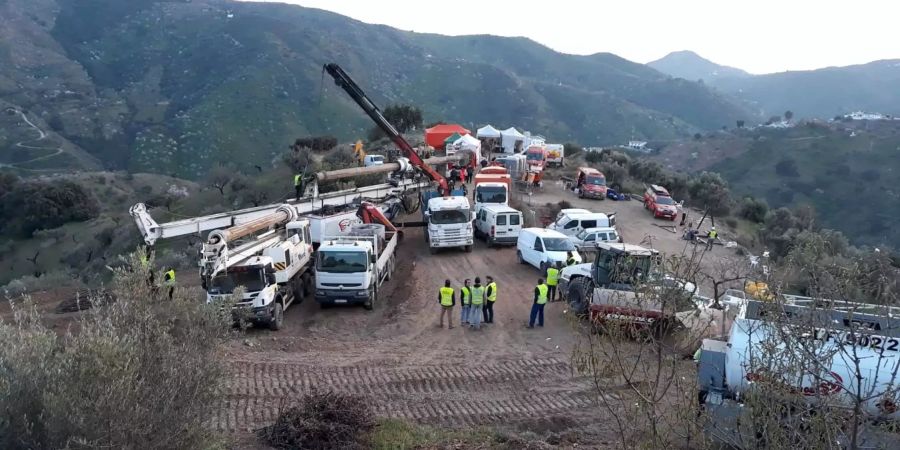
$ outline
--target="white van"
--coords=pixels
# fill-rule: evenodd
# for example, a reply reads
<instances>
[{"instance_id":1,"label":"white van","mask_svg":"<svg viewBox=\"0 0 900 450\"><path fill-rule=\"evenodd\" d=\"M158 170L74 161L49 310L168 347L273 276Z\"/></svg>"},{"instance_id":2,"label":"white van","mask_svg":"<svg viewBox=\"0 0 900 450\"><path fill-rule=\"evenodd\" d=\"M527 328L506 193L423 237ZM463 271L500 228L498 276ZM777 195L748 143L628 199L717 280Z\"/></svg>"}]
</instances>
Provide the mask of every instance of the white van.
<instances>
[{"instance_id":1,"label":"white van","mask_svg":"<svg viewBox=\"0 0 900 450\"><path fill-rule=\"evenodd\" d=\"M568 236L578 250L588 249L592 249L596 247L596 243L601 242L620 242L620 237L615 229L611 227L599 227L597 228L589 228L582 231L574 236Z\"/></svg>"},{"instance_id":2,"label":"white van","mask_svg":"<svg viewBox=\"0 0 900 450\"><path fill-rule=\"evenodd\" d=\"M579 213L567 213L563 214L553 223L547 227L547 229L556 231L568 236L574 236L586 229L595 228L611 228L615 226L615 214L608 215L603 213Z\"/></svg>"},{"instance_id":3,"label":"white van","mask_svg":"<svg viewBox=\"0 0 900 450\"><path fill-rule=\"evenodd\" d=\"M489 246L498 245L515 245L522 227L523 221L522 213L515 209L506 205L498 204L485 204L478 209L476 214L475 225L475 235L482 238Z\"/></svg>"},{"instance_id":4,"label":"white van","mask_svg":"<svg viewBox=\"0 0 900 450\"><path fill-rule=\"evenodd\" d=\"M554 220L557 220L564 216L568 214L574 214L578 213L589 214L593 212L587 209L577 208L564 208L566 209L561 209Z\"/></svg>"},{"instance_id":5,"label":"white van","mask_svg":"<svg viewBox=\"0 0 900 450\"><path fill-rule=\"evenodd\" d=\"M582 261L581 257L572 242L564 235L555 231L539 228L525 228L520 231L517 242L517 257L519 262L523 264L529 264L540 269L544 273L549 266L560 262L565 266L568 252L572 252L577 264Z\"/></svg>"}]
</instances>

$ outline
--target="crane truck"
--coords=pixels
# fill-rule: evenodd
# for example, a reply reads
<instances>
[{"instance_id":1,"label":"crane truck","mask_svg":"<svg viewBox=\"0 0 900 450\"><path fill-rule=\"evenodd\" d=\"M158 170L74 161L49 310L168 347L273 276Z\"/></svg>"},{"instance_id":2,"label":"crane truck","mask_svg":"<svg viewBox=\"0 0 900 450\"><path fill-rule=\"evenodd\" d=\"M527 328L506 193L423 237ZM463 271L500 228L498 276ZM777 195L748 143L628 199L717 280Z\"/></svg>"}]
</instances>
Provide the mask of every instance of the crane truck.
<instances>
[{"instance_id":1,"label":"crane truck","mask_svg":"<svg viewBox=\"0 0 900 450\"><path fill-rule=\"evenodd\" d=\"M811 411L822 408L842 408L848 412L857 407L871 421L886 424L900 420L900 409L896 395L900 365L900 309L893 307L783 295L784 302L751 299L741 304L727 339L705 339L701 347L698 364L699 402L707 414L706 432L713 438L738 448L758 446L760 435L752 428L753 421L745 404L747 396L771 383L784 387L773 391L791 393L806 400ZM877 427L861 427L862 433L855 441L867 448L896 448L896 437L879 432ZM846 447L851 436L838 436L837 448ZM790 409L797 411L800 405L792 402Z\"/></svg>"},{"instance_id":2,"label":"crane truck","mask_svg":"<svg viewBox=\"0 0 900 450\"><path fill-rule=\"evenodd\" d=\"M453 190L445 176L424 162L415 150L383 115L381 111L368 97L352 78L338 64L328 63L322 69L332 77L336 85L344 90L391 140L398 147L405 158L431 181L437 185L435 189L421 192L420 199L424 221L426 225L425 239L433 254L440 248L462 247L469 253L472 249L474 239L473 214L463 189Z\"/></svg>"}]
</instances>

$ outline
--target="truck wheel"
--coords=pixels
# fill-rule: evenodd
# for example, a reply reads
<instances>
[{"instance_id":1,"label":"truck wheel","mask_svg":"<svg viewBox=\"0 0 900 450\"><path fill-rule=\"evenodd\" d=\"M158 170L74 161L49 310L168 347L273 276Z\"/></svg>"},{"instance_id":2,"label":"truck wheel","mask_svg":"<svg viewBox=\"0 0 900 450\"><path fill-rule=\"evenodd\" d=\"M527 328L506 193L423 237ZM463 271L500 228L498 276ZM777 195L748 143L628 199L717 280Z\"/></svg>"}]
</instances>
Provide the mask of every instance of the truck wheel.
<instances>
[{"instance_id":1,"label":"truck wheel","mask_svg":"<svg viewBox=\"0 0 900 450\"><path fill-rule=\"evenodd\" d=\"M566 297L570 307L575 315L582 316L587 313L588 305L588 292L590 289L590 281L581 276L575 280L569 285L567 295Z\"/></svg>"},{"instance_id":2,"label":"truck wheel","mask_svg":"<svg viewBox=\"0 0 900 450\"><path fill-rule=\"evenodd\" d=\"M291 283L291 290L294 297L294 301L301 302L305 296L305 292L304 279L305 275L298 277L294 278Z\"/></svg>"},{"instance_id":3,"label":"truck wheel","mask_svg":"<svg viewBox=\"0 0 900 450\"><path fill-rule=\"evenodd\" d=\"M313 294L314 288L314 279L308 272L301 277L302 283L302 295L301 299L309 296Z\"/></svg>"},{"instance_id":4,"label":"truck wheel","mask_svg":"<svg viewBox=\"0 0 900 450\"><path fill-rule=\"evenodd\" d=\"M377 288L375 288L370 294L369 298L368 299L364 304L365 309L370 311L374 309L374 305L377 300Z\"/></svg>"},{"instance_id":5,"label":"truck wheel","mask_svg":"<svg viewBox=\"0 0 900 450\"><path fill-rule=\"evenodd\" d=\"M392 256L388 261L385 269L386 271L385 277L385 281L390 281L392 277L392 273L394 268L394 260Z\"/></svg>"},{"instance_id":6,"label":"truck wheel","mask_svg":"<svg viewBox=\"0 0 900 450\"><path fill-rule=\"evenodd\" d=\"M473 248L473 245L468 245L464 247L465 252L467 253L471 253Z\"/></svg>"},{"instance_id":7,"label":"truck wheel","mask_svg":"<svg viewBox=\"0 0 900 450\"><path fill-rule=\"evenodd\" d=\"M280 300L276 300L273 312L273 315L269 323L269 328L273 331L277 331L282 328L283 320L283 306Z\"/></svg>"}]
</instances>

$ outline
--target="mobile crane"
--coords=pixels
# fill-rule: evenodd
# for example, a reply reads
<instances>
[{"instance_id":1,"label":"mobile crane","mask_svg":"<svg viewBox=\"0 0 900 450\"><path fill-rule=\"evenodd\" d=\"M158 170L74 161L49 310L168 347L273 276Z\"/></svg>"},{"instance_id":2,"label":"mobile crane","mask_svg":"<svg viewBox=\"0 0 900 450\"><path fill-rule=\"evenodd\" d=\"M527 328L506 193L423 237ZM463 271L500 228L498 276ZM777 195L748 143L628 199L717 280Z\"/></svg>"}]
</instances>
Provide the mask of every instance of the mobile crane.
<instances>
[{"instance_id":1,"label":"mobile crane","mask_svg":"<svg viewBox=\"0 0 900 450\"><path fill-rule=\"evenodd\" d=\"M333 78L336 85L344 90L394 143L411 165L426 175L438 187L433 191L423 191L420 198L423 208L423 217L427 223L425 238L432 252L436 252L438 248L462 247L468 252L472 250L474 239L471 208L463 190L452 190L446 178L438 171L426 164L418 154L349 75L337 63L324 64L323 70Z\"/></svg>"}]
</instances>

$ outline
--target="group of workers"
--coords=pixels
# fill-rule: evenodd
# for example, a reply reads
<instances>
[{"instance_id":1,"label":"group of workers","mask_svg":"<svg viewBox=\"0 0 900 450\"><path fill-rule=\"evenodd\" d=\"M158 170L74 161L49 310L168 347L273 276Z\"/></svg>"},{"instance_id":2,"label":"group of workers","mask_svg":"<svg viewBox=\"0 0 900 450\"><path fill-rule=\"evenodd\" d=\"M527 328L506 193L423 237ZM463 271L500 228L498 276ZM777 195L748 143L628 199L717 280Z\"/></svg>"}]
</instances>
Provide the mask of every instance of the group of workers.
<instances>
[{"instance_id":1,"label":"group of workers","mask_svg":"<svg viewBox=\"0 0 900 450\"><path fill-rule=\"evenodd\" d=\"M151 258L153 253L152 249L148 249L145 253L140 256L141 269L147 273L147 284L154 292L160 287L155 284L155 274L152 267ZM167 267L163 275L163 286L168 289L168 297L170 301L173 298L175 286L175 271L173 267Z\"/></svg>"},{"instance_id":2,"label":"group of workers","mask_svg":"<svg viewBox=\"0 0 900 450\"><path fill-rule=\"evenodd\" d=\"M469 165L465 166L456 165L452 165L450 168L448 180L450 183L460 182L464 184L468 183L470 184L474 176L475 171L473 167Z\"/></svg>"},{"instance_id":3,"label":"group of workers","mask_svg":"<svg viewBox=\"0 0 900 450\"><path fill-rule=\"evenodd\" d=\"M494 323L494 305L497 300L497 284L491 276L486 276L487 285L483 286L480 277L474 278L474 285L471 284L471 279L465 279L458 291L452 287L451 279L445 280L444 285L439 289L438 300L441 307L440 322L439 327L444 328L444 316L448 319L448 329L454 328L453 321L453 310L458 298L461 306L460 320L461 324L475 330L481 330L481 323L490 324ZM540 278L535 286L531 310L527 327L532 328L536 325L543 328L545 303L562 300L562 293L557 290L563 263L558 262L547 268L546 278ZM566 266L575 264L575 258L572 252L567 252Z\"/></svg>"},{"instance_id":4,"label":"group of workers","mask_svg":"<svg viewBox=\"0 0 900 450\"><path fill-rule=\"evenodd\" d=\"M465 279L463 285L459 290L459 299L461 306L460 324L475 330L480 330L482 322L486 324L494 324L494 315L493 306L497 299L497 284L491 276L486 276L486 286L481 284L481 277L475 277L473 286L470 279ZM441 306L440 327L443 328L444 316L448 316L448 328L453 329L453 311L457 298L456 291L451 285L451 280L445 280L444 286L439 289L438 299Z\"/></svg>"}]
</instances>

